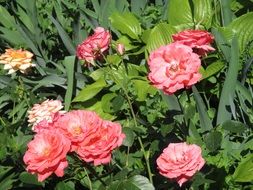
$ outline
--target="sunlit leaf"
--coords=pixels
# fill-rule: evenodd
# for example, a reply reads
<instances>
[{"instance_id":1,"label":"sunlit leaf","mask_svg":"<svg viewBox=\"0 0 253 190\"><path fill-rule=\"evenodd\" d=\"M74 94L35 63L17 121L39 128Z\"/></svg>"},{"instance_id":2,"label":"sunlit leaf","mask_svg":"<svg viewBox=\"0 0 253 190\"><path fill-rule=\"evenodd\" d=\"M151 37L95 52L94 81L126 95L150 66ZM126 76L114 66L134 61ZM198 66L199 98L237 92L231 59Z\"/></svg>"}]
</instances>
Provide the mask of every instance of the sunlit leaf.
<instances>
[{"instance_id":1,"label":"sunlit leaf","mask_svg":"<svg viewBox=\"0 0 253 190\"><path fill-rule=\"evenodd\" d=\"M129 36L134 39L136 39L138 40L142 32L142 29L140 23L135 16L131 13L113 13L109 18L111 21L113 27L118 30L123 34L125 34Z\"/></svg>"}]
</instances>

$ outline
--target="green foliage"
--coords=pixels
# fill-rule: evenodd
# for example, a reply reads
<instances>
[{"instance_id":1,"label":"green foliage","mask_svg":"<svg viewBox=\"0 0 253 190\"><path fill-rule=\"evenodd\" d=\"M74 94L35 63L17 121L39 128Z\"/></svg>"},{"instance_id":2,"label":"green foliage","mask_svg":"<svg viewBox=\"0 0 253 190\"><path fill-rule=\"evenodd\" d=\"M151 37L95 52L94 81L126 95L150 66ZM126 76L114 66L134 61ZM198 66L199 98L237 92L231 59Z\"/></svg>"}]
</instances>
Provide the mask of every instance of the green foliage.
<instances>
[{"instance_id":1,"label":"green foliage","mask_svg":"<svg viewBox=\"0 0 253 190\"><path fill-rule=\"evenodd\" d=\"M192 179L183 184L182 189L250 189L253 185L252 170L253 166L252 157L253 94L252 87L253 82L252 61L253 26L252 1L244 2L233 0L228 1L208 0L157 0L153 1L141 0L88 0L26 1L22 0L12 1L1 0L0 5L0 50L2 54L6 48L25 49L34 53L33 62L37 65L26 74L17 72L9 76L0 64L0 164L0 189L51 189L60 190L65 189L132 190L175 189L179 186L173 181L161 176L157 169L156 160L168 143L183 142L200 145L206 163L202 170L197 172ZM104 119L115 121L121 124L123 132L126 136L121 147L113 151L111 164L98 166L83 162L70 153L67 158L69 165L61 179L52 174L44 183L37 182L37 176L26 172L23 160L27 145L34 135L27 121L27 112L35 104L47 99L58 99L63 101L65 111L77 109L93 110ZM173 95L167 95L153 87L147 77L149 71L147 64L149 54L159 47L173 42L172 35L184 29L208 29L214 36L215 41L211 44L216 50L209 54L201 57L201 81L191 88L179 90ZM105 27L113 35L109 50L91 66L76 58L76 46L89 36L97 26ZM125 52L121 56L117 51L116 47L118 43L124 44Z\"/></svg>"},{"instance_id":2,"label":"green foliage","mask_svg":"<svg viewBox=\"0 0 253 190\"><path fill-rule=\"evenodd\" d=\"M235 181L240 182L251 182L253 179L252 171L253 169L253 156L251 155L249 155L241 161L235 171L233 177Z\"/></svg>"},{"instance_id":3,"label":"green foliage","mask_svg":"<svg viewBox=\"0 0 253 190\"><path fill-rule=\"evenodd\" d=\"M138 40L142 32L142 29L140 23L135 16L131 13L122 13L124 14L117 13L113 13L110 18L112 26L123 34L125 34L134 39Z\"/></svg>"},{"instance_id":4,"label":"green foliage","mask_svg":"<svg viewBox=\"0 0 253 190\"><path fill-rule=\"evenodd\" d=\"M168 44L172 42L172 34L176 33L174 27L166 23L161 23L157 25L146 34L143 37L143 39L146 43L147 44L146 49L150 52L160 47L160 46Z\"/></svg>"}]
</instances>

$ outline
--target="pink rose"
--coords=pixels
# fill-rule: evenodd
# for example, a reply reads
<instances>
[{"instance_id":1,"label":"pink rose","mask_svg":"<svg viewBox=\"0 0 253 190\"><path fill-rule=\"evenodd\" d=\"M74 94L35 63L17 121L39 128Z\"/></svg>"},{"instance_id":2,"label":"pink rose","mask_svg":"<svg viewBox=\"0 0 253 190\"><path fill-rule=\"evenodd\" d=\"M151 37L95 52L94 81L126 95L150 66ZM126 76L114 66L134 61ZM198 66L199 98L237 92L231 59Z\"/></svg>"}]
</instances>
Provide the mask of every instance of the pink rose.
<instances>
[{"instance_id":1,"label":"pink rose","mask_svg":"<svg viewBox=\"0 0 253 190\"><path fill-rule=\"evenodd\" d=\"M201 30L186 30L173 35L172 36L172 37L175 42L177 41L183 44L191 47L194 51L195 52L201 56L203 55L207 55L205 54L210 51L214 51L215 49L209 45L213 42L214 38L209 32Z\"/></svg>"},{"instance_id":2,"label":"pink rose","mask_svg":"<svg viewBox=\"0 0 253 190\"><path fill-rule=\"evenodd\" d=\"M90 36L79 45L78 45L76 54L79 59L87 61L88 63L92 63L95 60L101 56L101 54L107 50L109 46L111 38L109 31L101 27L97 27L95 30L94 34Z\"/></svg>"},{"instance_id":3,"label":"pink rose","mask_svg":"<svg viewBox=\"0 0 253 190\"><path fill-rule=\"evenodd\" d=\"M202 75L198 72L201 65L201 61L198 55L194 53L190 47L179 43L173 43L166 46L163 46L154 51L150 54L148 63L150 71L148 78L156 88L163 90L167 94L173 94L178 90L184 88L188 88L199 81Z\"/></svg>"},{"instance_id":4,"label":"pink rose","mask_svg":"<svg viewBox=\"0 0 253 190\"><path fill-rule=\"evenodd\" d=\"M55 173L58 177L62 177L64 174L64 170L68 165L66 158L67 153L70 149L70 141L61 134L56 131L48 130L43 130L43 131L35 135L33 140L28 144L28 149L25 154L23 158L24 161L27 166L26 170L31 173L38 175L38 181L43 181L52 174Z\"/></svg>"},{"instance_id":5,"label":"pink rose","mask_svg":"<svg viewBox=\"0 0 253 190\"><path fill-rule=\"evenodd\" d=\"M167 148L164 149L162 154L158 157L157 162L158 167L160 174L168 178L176 180L180 186L187 181L198 171L204 166L205 162L201 154L201 148L195 144L189 145L185 143L170 143Z\"/></svg>"},{"instance_id":6,"label":"pink rose","mask_svg":"<svg viewBox=\"0 0 253 190\"><path fill-rule=\"evenodd\" d=\"M121 145L125 137L126 136L122 133L120 124L111 122L109 121L103 121L103 124L97 129L96 133L93 133L87 136L86 137L79 145L77 149L77 153L81 159L82 159L87 162L93 162L96 167L97 165L109 163L111 159L111 154L113 150Z\"/></svg>"},{"instance_id":7,"label":"pink rose","mask_svg":"<svg viewBox=\"0 0 253 190\"><path fill-rule=\"evenodd\" d=\"M117 50L119 54L119 55L123 55L125 50L125 48L123 44L117 44Z\"/></svg>"},{"instance_id":8,"label":"pink rose","mask_svg":"<svg viewBox=\"0 0 253 190\"><path fill-rule=\"evenodd\" d=\"M102 124L102 120L95 112L82 110L75 110L67 113L63 116L58 119L54 124L55 128L59 129L71 142L71 151L75 150L78 143L82 142L88 136L93 133L96 133L98 129Z\"/></svg>"}]
</instances>

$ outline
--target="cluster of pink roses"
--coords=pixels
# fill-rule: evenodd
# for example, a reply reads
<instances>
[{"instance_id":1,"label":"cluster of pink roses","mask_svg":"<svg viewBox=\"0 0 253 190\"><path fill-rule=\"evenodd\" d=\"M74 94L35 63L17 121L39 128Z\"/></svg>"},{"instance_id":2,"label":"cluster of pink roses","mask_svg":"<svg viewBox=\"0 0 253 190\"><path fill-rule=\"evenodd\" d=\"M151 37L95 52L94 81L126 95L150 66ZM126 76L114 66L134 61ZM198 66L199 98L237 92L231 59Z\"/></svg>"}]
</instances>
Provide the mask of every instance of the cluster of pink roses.
<instances>
[{"instance_id":1,"label":"cluster of pink roses","mask_svg":"<svg viewBox=\"0 0 253 190\"><path fill-rule=\"evenodd\" d=\"M68 165L66 157L69 152L75 152L78 156L78 157L87 162L92 162L96 165L110 163L112 151L121 145L125 136L122 132L120 124L104 120L101 119L95 112L82 110L76 110L65 113L61 113L55 109L48 110L40 113L40 120L43 116L47 116L33 126L33 131L36 132L33 140L28 143L28 149L25 154L23 159L27 167L27 171L33 174L38 174L38 181L42 181L54 173L60 177L64 175L64 170ZM30 121L36 121L31 119L34 115L34 111L36 114L41 107L37 103L30 113L29 118ZM59 104L52 100L41 103L44 109L47 104L49 109L51 104ZM47 117L49 112L51 113L51 118Z\"/></svg>"},{"instance_id":2,"label":"cluster of pink roses","mask_svg":"<svg viewBox=\"0 0 253 190\"><path fill-rule=\"evenodd\" d=\"M150 54L148 63L150 71L148 78L156 88L163 90L165 93L170 95L175 93L177 90L190 87L201 79L201 75L199 71L201 64L200 56L206 55L208 51L216 50L209 45L213 42L213 36L209 33L205 31L197 30L186 30L172 36L174 42L168 45L161 47L154 51Z\"/></svg>"}]
</instances>

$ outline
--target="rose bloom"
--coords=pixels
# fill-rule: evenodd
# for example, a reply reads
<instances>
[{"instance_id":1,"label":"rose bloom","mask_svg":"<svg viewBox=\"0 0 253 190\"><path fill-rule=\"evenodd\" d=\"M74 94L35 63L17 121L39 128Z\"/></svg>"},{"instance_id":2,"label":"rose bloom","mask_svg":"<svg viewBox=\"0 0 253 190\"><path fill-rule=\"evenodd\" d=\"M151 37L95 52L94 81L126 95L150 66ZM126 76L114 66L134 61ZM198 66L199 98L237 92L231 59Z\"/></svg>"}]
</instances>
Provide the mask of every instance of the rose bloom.
<instances>
[{"instance_id":1,"label":"rose bloom","mask_svg":"<svg viewBox=\"0 0 253 190\"><path fill-rule=\"evenodd\" d=\"M89 63L91 63L98 58L102 56L100 55L107 50L109 46L111 38L109 31L101 27L97 27L94 32L94 34L90 36L79 45L78 45L77 49L76 54L79 59L84 60Z\"/></svg>"},{"instance_id":2,"label":"rose bloom","mask_svg":"<svg viewBox=\"0 0 253 190\"><path fill-rule=\"evenodd\" d=\"M148 63L150 71L148 78L156 88L163 90L167 94L173 94L178 90L184 88L188 88L199 81L202 75L198 72L201 65L201 61L198 55L194 53L190 47L179 43L173 43L166 46L162 46L156 50L151 53L149 57Z\"/></svg>"},{"instance_id":3,"label":"rose bloom","mask_svg":"<svg viewBox=\"0 0 253 190\"><path fill-rule=\"evenodd\" d=\"M214 51L215 49L209 45L213 42L214 38L209 32L201 30L186 30L173 35L172 36L173 40L179 42L183 44L191 47L194 51L195 52L201 56L207 54L207 52Z\"/></svg>"},{"instance_id":4,"label":"rose bloom","mask_svg":"<svg viewBox=\"0 0 253 190\"><path fill-rule=\"evenodd\" d=\"M17 71L18 70L22 73L26 73L30 67L35 67L36 65L32 63L32 59L33 55L31 52L24 50L20 49L18 50L10 49L6 49L4 55L3 53L0 57L0 63L3 64L4 64L4 68L5 70L9 70L7 74L11 74Z\"/></svg>"},{"instance_id":5,"label":"rose bloom","mask_svg":"<svg viewBox=\"0 0 253 190\"><path fill-rule=\"evenodd\" d=\"M58 177L62 177L64 174L64 170L68 165L66 158L67 153L70 149L70 141L61 134L56 131L49 130L45 130L40 133L37 133L32 141L28 143L28 149L25 154L23 158L24 161L27 166L26 170L31 173L38 175L38 181L42 182L43 181L52 174L55 173Z\"/></svg>"},{"instance_id":6,"label":"rose bloom","mask_svg":"<svg viewBox=\"0 0 253 190\"><path fill-rule=\"evenodd\" d=\"M61 117L54 123L54 127L60 130L71 142L71 151L75 151L77 144L81 142L90 135L97 132L98 128L102 125L102 120L96 113L92 111L78 110L68 112Z\"/></svg>"},{"instance_id":7,"label":"rose bloom","mask_svg":"<svg viewBox=\"0 0 253 190\"><path fill-rule=\"evenodd\" d=\"M87 136L79 145L76 151L80 158L87 162L94 162L95 167L96 166L102 164L106 164L110 162L111 160L111 155L113 150L121 145L125 136L126 135L122 133L120 124L108 121L103 121L103 124L98 128L96 133L93 133Z\"/></svg>"},{"instance_id":8,"label":"rose bloom","mask_svg":"<svg viewBox=\"0 0 253 190\"><path fill-rule=\"evenodd\" d=\"M53 114L54 114L58 112L60 113L58 114L62 114L66 112L64 111L60 111L63 107L61 101L59 100L50 100L48 99L46 100L40 104L35 104L29 112L28 110L28 122L33 125L33 130L34 128L34 126L38 124L40 122L45 119L46 120L51 122L52 120Z\"/></svg>"},{"instance_id":9,"label":"rose bloom","mask_svg":"<svg viewBox=\"0 0 253 190\"><path fill-rule=\"evenodd\" d=\"M164 176L171 179L175 179L178 183L180 186L187 181L198 171L204 166L205 162L201 154L201 148L195 144L189 145L185 143L170 143L167 148L164 149L162 154L158 157L157 162L159 173Z\"/></svg>"}]
</instances>

